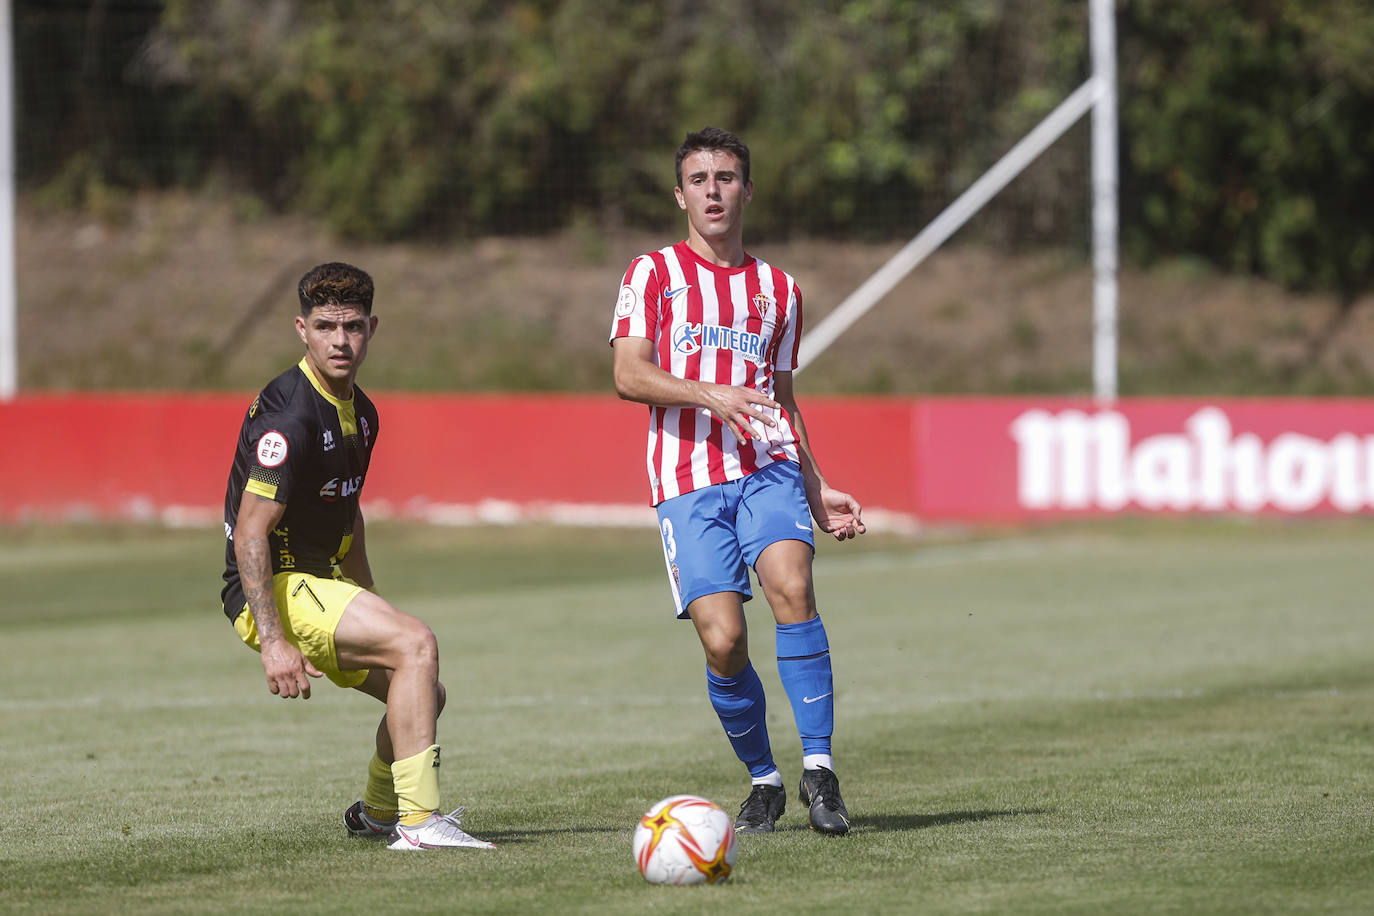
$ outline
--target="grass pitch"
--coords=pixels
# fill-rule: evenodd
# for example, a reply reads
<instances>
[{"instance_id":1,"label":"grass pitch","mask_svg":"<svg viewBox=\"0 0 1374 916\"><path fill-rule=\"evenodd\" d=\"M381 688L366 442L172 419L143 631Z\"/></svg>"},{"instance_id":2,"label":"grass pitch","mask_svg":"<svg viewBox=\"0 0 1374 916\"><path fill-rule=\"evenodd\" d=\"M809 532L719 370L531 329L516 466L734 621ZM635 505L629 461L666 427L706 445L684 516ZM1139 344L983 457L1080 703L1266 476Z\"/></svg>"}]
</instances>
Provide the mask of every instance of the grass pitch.
<instances>
[{"instance_id":1,"label":"grass pitch","mask_svg":"<svg viewBox=\"0 0 1374 916\"><path fill-rule=\"evenodd\" d=\"M462 530L371 524L368 542L382 593L435 628L450 702L440 725L445 805L468 804L465 826L501 848L404 855L345 836L338 816L360 793L379 703L319 681L311 701L284 702L267 694L257 657L240 644L218 610L219 533L138 529L0 530L0 798L0 912L120 912L829 913L1371 912L1374 908L1374 657L1369 592L1374 525L1124 522L982 538L821 545L817 585L834 652L838 695L837 764L855 829L840 840L813 835L793 794L777 835L743 838L734 878L724 887L660 888L644 884L633 867L629 843L638 814L661 796L691 791L735 810L747 786L704 696L701 654L689 625L672 621L654 533L535 529ZM770 617L762 600L750 604L755 663L769 690L775 754L794 793L801 753L771 658Z\"/></svg>"}]
</instances>

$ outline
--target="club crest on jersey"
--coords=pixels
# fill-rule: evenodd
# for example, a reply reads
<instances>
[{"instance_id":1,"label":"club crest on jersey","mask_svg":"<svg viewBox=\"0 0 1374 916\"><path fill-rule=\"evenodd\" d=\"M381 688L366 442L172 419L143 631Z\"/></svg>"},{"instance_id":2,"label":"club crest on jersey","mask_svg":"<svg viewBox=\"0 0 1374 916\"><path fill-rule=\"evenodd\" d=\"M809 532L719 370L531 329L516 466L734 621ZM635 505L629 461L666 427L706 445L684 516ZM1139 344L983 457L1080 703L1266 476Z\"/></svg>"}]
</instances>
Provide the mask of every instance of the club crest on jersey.
<instances>
[{"instance_id":1,"label":"club crest on jersey","mask_svg":"<svg viewBox=\"0 0 1374 916\"><path fill-rule=\"evenodd\" d=\"M765 323L769 321L771 316L772 311L776 304L774 299L761 292L752 297L753 303L761 318Z\"/></svg>"},{"instance_id":2,"label":"club crest on jersey","mask_svg":"<svg viewBox=\"0 0 1374 916\"><path fill-rule=\"evenodd\" d=\"M366 417L359 417L358 420L360 429L362 433L365 447L370 447L370 427Z\"/></svg>"},{"instance_id":3,"label":"club crest on jersey","mask_svg":"<svg viewBox=\"0 0 1374 916\"><path fill-rule=\"evenodd\" d=\"M628 285L622 285L616 305L615 313L618 318L625 318L632 314L638 301L638 297L634 289Z\"/></svg>"},{"instance_id":4,"label":"club crest on jersey","mask_svg":"<svg viewBox=\"0 0 1374 916\"><path fill-rule=\"evenodd\" d=\"M334 449L336 444L331 430L327 429L323 431L322 438L323 451L330 451Z\"/></svg>"}]
</instances>

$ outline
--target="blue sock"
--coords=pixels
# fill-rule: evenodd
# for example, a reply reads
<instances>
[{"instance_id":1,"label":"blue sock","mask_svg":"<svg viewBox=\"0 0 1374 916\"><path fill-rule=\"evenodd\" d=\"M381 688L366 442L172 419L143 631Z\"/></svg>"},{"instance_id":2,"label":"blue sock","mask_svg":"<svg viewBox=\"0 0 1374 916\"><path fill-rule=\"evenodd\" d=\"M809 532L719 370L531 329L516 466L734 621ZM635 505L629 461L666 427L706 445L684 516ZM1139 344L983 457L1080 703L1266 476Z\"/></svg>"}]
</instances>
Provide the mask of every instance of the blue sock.
<instances>
[{"instance_id":1,"label":"blue sock","mask_svg":"<svg viewBox=\"0 0 1374 916\"><path fill-rule=\"evenodd\" d=\"M809 621L793 624L779 624L776 628L776 645L778 674L791 703L804 754L830 754L834 715L833 678L828 640L821 618L817 616Z\"/></svg>"},{"instance_id":2,"label":"blue sock","mask_svg":"<svg viewBox=\"0 0 1374 916\"><path fill-rule=\"evenodd\" d=\"M776 770L772 755L765 721L766 701L762 684L750 663L739 674L731 678L720 677L707 669L708 695L738 758L747 766L752 777L760 777Z\"/></svg>"}]
</instances>

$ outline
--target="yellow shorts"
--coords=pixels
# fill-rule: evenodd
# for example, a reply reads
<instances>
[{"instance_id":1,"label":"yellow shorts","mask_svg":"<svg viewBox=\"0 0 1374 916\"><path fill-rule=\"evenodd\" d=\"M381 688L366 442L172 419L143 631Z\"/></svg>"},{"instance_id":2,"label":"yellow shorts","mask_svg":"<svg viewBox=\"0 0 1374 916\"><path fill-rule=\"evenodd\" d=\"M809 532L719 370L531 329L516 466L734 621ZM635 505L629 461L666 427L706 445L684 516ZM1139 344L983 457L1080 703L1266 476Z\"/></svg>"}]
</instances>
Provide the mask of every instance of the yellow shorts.
<instances>
[{"instance_id":1,"label":"yellow shorts","mask_svg":"<svg viewBox=\"0 0 1374 916\"><path fill-rule=\"evenodd\" d=\"M365 589L347 579L326 579L302 573L278 573L273 578L274 594L284 633L288 641L333 682L342 687L356 687L366 679L369 670L340 671L335 643L335 631L344 611L355 596ZM261 651L255 621L246 605L235 621L234 628L244 642L256 651Z\"/></svg>"}]
</instances>

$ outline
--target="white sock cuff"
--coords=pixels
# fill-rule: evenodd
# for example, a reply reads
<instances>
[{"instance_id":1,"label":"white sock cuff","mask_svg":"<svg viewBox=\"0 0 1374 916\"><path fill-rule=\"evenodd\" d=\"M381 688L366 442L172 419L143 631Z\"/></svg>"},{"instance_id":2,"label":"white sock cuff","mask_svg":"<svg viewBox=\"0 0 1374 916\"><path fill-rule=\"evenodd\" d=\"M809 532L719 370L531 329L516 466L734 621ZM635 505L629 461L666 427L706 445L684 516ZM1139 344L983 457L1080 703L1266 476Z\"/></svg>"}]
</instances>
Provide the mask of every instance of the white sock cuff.
<instances>
[{"instance_id":1,"label":"white sock cuff","mask_svg":"<svg viewBox=\"0 0 1374 916\"><path fill-rule=\"evenodd\" d=\"M781 788L783 783L780 773L776 768L769 773L761 777L756 777L752 778L752 785L768 785Z\"/></svg>"},{"instance_id":2,"label":"white sock cuff","mask_svg":"<svg viewBox=\"0 0 1374 916\"><path fill-rule=\"evenodd\" d=\"M832 755L828 754L809 754L803 756L803 767L808 770L815 769L819 767L823 767L834 771Z\"/></svg>"}]
</instances>

